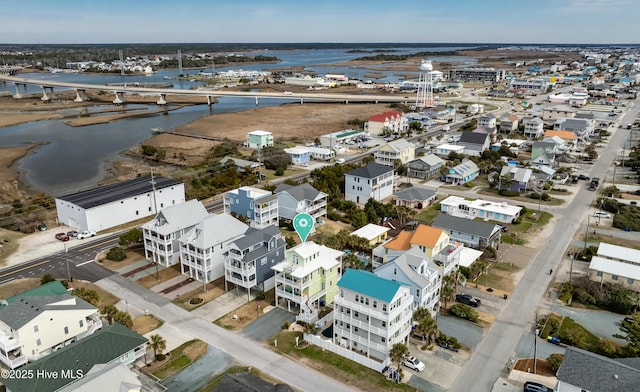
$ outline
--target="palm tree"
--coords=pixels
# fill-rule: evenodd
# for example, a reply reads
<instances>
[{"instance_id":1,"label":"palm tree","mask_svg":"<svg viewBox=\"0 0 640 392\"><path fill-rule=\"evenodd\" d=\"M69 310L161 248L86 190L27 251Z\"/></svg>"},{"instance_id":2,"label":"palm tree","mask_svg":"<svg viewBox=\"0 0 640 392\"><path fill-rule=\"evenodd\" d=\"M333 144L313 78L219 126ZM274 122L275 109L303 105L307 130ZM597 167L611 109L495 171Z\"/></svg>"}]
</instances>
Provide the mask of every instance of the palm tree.
<instances>
[{"instance_id":1,"label":"palm tree","mask_svg":"<svg viewBox=\"0 0 640 392\"><path fill-rule=\"evenodd\" d=\"M159 335L155 334L150 336L150 340L148 344L152 349L154 352L154 356L157 361L158 354L162 354L163 349L166 349L166 340Z\"/></svg>"},{"instance_id":2,"label":"palm tree","mask_svg":"<svg viewBox=\"0 0 640 392\"><path fill-rule=\"evenodd\" d=\"M125 327L130 328L133 326L133 322L130 314L126 312L122 311L117 311L113 316L113 320L114 322L118 322L125 326Z\"/></svg>"},{"instance_id":3,"label":"palm tree","mask_svg":"<svg viewBox=\"0 0 640 392\"><path fill-rule=\"evenodd\" d=\"M403 343L399 342L394 344L391 348L389 352L389 356L392 361L397 363L397 369L400 370L400 365L404 358L409 355L409 350L407 346Z\"/></svg>"},{"instance_id":4,"label":"palm tree","mask_svg":"<svg viewBox=\"0 0 640 392\"><path fill-rule=\"evenodd\" d=\"M443 278L440 297L444 303L444 307L446 308L448 303L454 300L456 293L457 288L457 284L458 270L457 270L447 275Z\"/></svg>"},{"instance_id":5,"label":"palm tree","mask_svg":"<svg viewBox=\"0 0 640 392\"><path fill-rule=\"evenodd\" d=\"M431 316L429 312L428 315L421 320L416 327L416 332L423 336L427 338L427 344L431 343L434 339L434 337L438 335L439 331L436 321Z\"/></svg>"},{"instance_id":6,"label":"palm tree","mask_svg":"<svg viewBox=\"0 0 640 392\"><path fill-rule=\"evenodd\" d=\"M115 315L118 311L118 310L115 306L111 305L105 305L102 310L101 313L107 320L110 325L114 322L113 321Z\"/></svg>"},{"instance_id":7,"label":"palm tree","mask_svg":"<svg viewBox=\"0 0 640 392\"><path fill-rule=\"evenodd\" d=\"M427 317L431 317L431 313L428 309L423 307L420 307L414 311L413 316L413 320L416 324L420 323L423 319Z\"/></svg>"}]
</instances>

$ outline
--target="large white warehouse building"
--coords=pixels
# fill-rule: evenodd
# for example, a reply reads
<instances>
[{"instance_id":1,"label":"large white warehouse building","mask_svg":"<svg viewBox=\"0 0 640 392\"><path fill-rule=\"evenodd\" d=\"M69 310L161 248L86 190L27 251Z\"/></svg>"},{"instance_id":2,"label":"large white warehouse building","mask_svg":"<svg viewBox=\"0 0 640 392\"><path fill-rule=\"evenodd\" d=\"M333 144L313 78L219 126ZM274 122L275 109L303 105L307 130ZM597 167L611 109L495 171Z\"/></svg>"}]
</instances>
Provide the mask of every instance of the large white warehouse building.
<instances>
[{"instance_id":1,"label":"large white warehouse building","mask_svg":"<svg viewBox=\"0 0 640 392\"><path fill-rule=\"evenodd\" d=\"M172 179L164 177L153 177L153 185L151 176L143 176L135 179L115 184L100 187L56 198L56 206L59 223L82 230L89 230L100 231L146 217L155 215L160 209L185 202L185 195L184 184Z\"/></svg>"}]
</instances>

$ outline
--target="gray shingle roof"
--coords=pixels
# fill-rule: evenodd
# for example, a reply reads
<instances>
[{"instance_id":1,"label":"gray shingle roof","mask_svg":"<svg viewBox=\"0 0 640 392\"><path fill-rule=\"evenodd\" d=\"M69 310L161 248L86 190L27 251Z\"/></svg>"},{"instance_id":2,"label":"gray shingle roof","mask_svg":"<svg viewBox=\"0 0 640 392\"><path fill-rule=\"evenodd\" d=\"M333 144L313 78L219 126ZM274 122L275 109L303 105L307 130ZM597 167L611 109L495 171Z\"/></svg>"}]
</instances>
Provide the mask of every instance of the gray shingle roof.
<instances>
[{"instance_id":1,"label":"gray shingle roof","mask_svg":"<svg viewBox=\"0 0 640 392\"><path fill-rule=\"evenodd\" d=\"M366 178L371 178L369 179L375 178L387 173L394 171L394 168L389 166L384 165L375 163L369 163L368 165L358 168L345 174L348 175Z\"/></svg>"},{"instance_id":2,"label":"gray shingle roof","mask_svg":"<svg viewBox=\"0 0 640 392\"><path fill-rule=\"evenodd\" d=\"M557 373L558 380L572 385L584 390L593 391L624 392L637 391L640 385L640 368L637 361L618 360L608 358L583 350L574 347L568 346L565 353L564 359Z\"/></svg>"},{"instance_id":3,"label":"gray shingle roof","mask_svg":"<svg viewBox=\"0 0 640 392\"><path fill-rule=\"evenodd\" d=\"M241 250L247 249L256 244L261 244L267 241L271 238L275 236L281 235L280 230L275 226L272 225L262 229L249 228L242 237L232 242Z\"/></svg>"},{"instance_id":4,"label":"gray shingle roof","mask_svg":"<svg viewBox=\"0 0 640 392\"><path fill-rule=\"evenodd\" d=\"M246 232L249 226L239 220L228 214L222 213L223 214L210 215L182 236L179 241L185 243L187 242L199 249L207 249L215 245L238 238Z\"/></svg>"},{"instance_id":5,"label":"gray shingle roof","mask_svg":"<svg viewBox=\"0 0 640 392\"><path fill-rule=\"evenodd\" d=\"M161 234L169 234L194 225L200 222L210 214L201 202L195 199L183 203L167 207L161 210L154 219L144 224L142 227Z\"/></svg>"},{"instance_id":6,"label":"gray shingle roof","mask_svg":"<svg viewBox=\"0 0 640 392\"><path fill-rule=\"evenodd\" d=\"M91 208L134 196L144 194L153 191L153 187L151 183L151 176L143 176L131 180L110 185L95 188L80 192L58 197L58 199L66 201L85 209ZM154 176L155 189L159 190L179 184L180 182L166 177Z\"/></svg>"},{"instance_id":7,"label":"gray shingle roof","mask_svg":"<svg viewBox=\"0 0 640 392\"><path fill-rule=\"evenodd\" d=\"M54 296L24 296L10 303L0 311L0 320L16 331L45 311L84 309L97 309L92 305L77 297L67 293ZM63 305L57 305L58 302L67 300L70 299L75 299L75 304L71 305L67 304Z\"/></svg>"},{"instance_id":8,"label":"gray shingle roof","mask_svg":"<svg viewBox=\"0 0 640 392\"><path fill-rule=\"evenodd\" d=\"M484 238L489 238L496 228L495 224L458 217L443 213L439 213L431 224L431 226L443 229L448 230L475 235Z\"/></svg>"},{"instance_id":9,"label":"gray shingle roof","mask_svg":"<svg viewBox=\"0 0 640 392\"><path fill-rule=\"evenodd\" d=\"M320 197L326 196L326 194L322 192L317 190L312 186L308 183L304 183L297 186L293 186L288 184L281 183L275 190L274 193L286 192L292 196L295 200L300 201L308 200L313 201Z\"/></svg>"},{"instance_id":10,"label":"gray shingle roof","mask_svg":"<svg viewBox=\"0 0 640 392\"><path fill-rule=\"evenodd\" d=\"M431 190L426 189L421 187L412 187L408 188L405 188L395 193L394 196L398 198L403 200L418 201L422 201L427 200L435 196L436 192Z\"/></svg>"}]
</instances>

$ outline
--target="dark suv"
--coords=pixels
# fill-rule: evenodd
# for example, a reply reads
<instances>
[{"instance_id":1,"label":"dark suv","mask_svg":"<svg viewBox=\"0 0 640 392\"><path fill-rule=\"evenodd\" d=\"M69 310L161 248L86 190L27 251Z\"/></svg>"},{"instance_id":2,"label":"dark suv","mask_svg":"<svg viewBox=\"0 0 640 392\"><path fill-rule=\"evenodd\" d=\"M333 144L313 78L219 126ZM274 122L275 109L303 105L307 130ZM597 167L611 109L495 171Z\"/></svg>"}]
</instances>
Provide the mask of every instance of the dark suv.
<instances>
[{"instance_id":1,"label":"dark suv","mask_svg":"<svg viewBox=\"0 0 640 392\"><path fill-rule=\"evenodd\" d=\"M524 392L554 392L554 390L543 385L535 382L534 382L529 381L524 384Z\"/></svg>"},{"instance_id":2,"label":"dark suv","mask_svg":"<svg viewBox=\"0 0 640 392\"><path fill-rule=\"evenodd\" d=\"M481 300L473 297L469 294L457 294L455 299L456 301L473 307L477 307L481 304Z\"/></svg>"}]
</instances>

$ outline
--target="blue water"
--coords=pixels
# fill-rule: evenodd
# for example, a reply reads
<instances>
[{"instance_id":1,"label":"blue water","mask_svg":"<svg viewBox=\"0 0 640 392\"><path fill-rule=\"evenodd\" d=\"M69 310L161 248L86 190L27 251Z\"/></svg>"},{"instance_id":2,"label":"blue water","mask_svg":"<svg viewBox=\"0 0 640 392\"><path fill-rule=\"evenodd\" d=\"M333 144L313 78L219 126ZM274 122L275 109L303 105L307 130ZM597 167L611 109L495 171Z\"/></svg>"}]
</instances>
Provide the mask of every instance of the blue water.
<instances>
[{"instance_id":1,"label":"blue water","mask_svg":"<svg viewBox=\"0 0 640 392\"><path fill-rule=\"evenodd\" d=\"M205 104L172 111L167 115L156 115L148 117L123 119L106 124L100 124L82 127L71 127L64 124L63 120L51 120L34 122L0 129L0 147L18 146L27 143L47 143L38 147L29 155L19 160L17 164L23 181L33 189L55 195L72 192L94 186L103 178L110 162L123 159L122 151L139 144L150 137L152 128L172 129L190 122L200 117L217 113L234 112L255 108L255 100L251 98L223 97L210 110ZM215 68L216 71L237 70L267 70L297 66L302 66L321 75L328 73L344 74L351 78L365 79L363 75L373 71L341 63L357 58L374 55L378 53L350 53L345 49L327 49L321 50L270 51L251 52L247 55L261 54L277 57L283 61L272 64L248 64L240 66ZM152 75L122 76L118 74L48 73L30 73L22 74L24 78L101 85L112 83L172 83L176 89L190 89L202 83L176 79L164 80L165 76L174 78L180 73L176 70L162 70ZM395 48L386 53L399 54L433 51L445 51L465 48L443 47L435 48ZM386 74L379 82L393 82L402 79L407 72L388 71L382 68L374 72ZM260 100L260 107L279 105L290 101L277 99ZM462 57L435 57L431 61L475 61ZM0 91L16 92L13 83L0 83ZM27 93L40 93L41 89L37 86L28 86ZM201 70L182 70L187 74L196 74ZM98 106L86 108L90 112L101 110ZM62 114L74 113L72 109L58 111ZM156 106L150 106L150 110L157 110Z\"/></svg>"}]
</instances>

